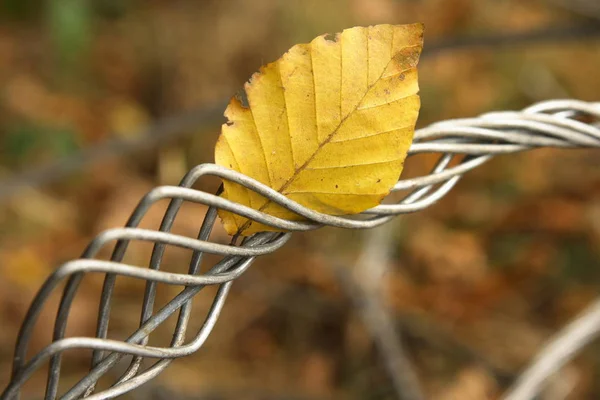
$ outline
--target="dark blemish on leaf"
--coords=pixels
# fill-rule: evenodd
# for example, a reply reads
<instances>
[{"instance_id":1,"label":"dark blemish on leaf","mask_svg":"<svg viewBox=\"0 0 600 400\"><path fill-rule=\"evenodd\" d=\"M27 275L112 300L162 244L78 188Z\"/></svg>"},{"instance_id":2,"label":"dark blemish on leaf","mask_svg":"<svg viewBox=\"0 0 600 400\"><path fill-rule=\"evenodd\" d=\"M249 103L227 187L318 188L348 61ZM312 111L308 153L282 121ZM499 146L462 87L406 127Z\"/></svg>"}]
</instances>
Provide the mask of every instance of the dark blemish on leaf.
<instances>
[{"instance_id":1,"label":"dark blemish on leaf","mask_svg":"<svg viewBox=\"0 0 600 400\"><path fill-rule=\"evenodd\" d=\"M231 126L235 124L234 123L233 121L227 121L226 124L227 126Z\"/></svg>"},{"instance_id":2,"label":"dark blemish on leaf","mask_svg":"<svg viewBox=\"0 0 600 400\"><path fill-rule=\"evenodd\" d=\"M337 183L335 186L336 190L338 187Z\"/></svg>"},{"instance_id":3,"label":"dark blemish on leaf","mask_svg":"<svg viewBox=\"0 0 600 400\"><path fill-rule=\"evenodd\" d=\"M405 74L403 73L401 73L398 77L399 80L402 81L405 79Z\"/></svg>"},{"instance_id":4,"label":"dark blemish on leaf","mask_svg":"<svg viewBox=\"0 0 600 400\"><path fill-rule=\"evenodd\" d=\"M232 164L229 164L229 167L232 168Z\"/></svg>"},{"instance_id":5,"label":"dark blemish on leaf","mask_svg":"<svg viewBox=\"0 0 600 400\"><path fill-rule=\"evenodd\" d=\"M334 34L327 33L329 34L325 34L324 37L325 40L331 42L337 42L337 36Z\"/></svg>"},{"instance_id":6,"label":"dark blemish on leaf","mask_svg":"<svg viewBox=\"0 0 600 400\"><path fill-rule=\"evenodd\" d=\"M249 103L246 91L242 87L235 95L235 97L240 103L243 108L249 108Z\"/></svg>"},{"instance_id":7,"label":"dark blemish on leaf","mask_svg":"<svg viewBox=\"0 0 600 400\"><path fill-rule=\"evenodd\" d=\"M381 181L381 179L379 179L378 178L377 183L380 183Z\"/></svg>"},{"instance_id":8,"label":"dark blemish on leaf","mask_svg":"<svg viewBox=\"0 0 600 400\"><path fill-rule=\"evenodd\" d=\"M388 95L390 94L390 90L387 88L385 89L384 90L385 94Z\"/></svg>"},{"instance_id":9,"label":"dark blemish on leaf","mask_svg":"<svg viewBox=\"0 0 600 400\"><path fill-rule=\"evenodd\" d=\"M281 120L283 116L286 112L286 111L285 107L284 109L282 109L277 118L277 119L281 121Z\"/></svg>"}]
</instances>

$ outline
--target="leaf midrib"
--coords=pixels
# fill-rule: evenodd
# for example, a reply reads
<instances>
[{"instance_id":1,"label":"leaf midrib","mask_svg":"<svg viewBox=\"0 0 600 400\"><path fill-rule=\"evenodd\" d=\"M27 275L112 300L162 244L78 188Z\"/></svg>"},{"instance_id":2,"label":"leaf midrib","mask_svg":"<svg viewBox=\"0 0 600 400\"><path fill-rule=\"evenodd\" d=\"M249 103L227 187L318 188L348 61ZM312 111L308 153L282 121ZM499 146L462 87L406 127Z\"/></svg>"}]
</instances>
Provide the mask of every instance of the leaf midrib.
<instances>
[{"instance_id":1,"label":"leaf midrib","mask_svg":"<svg viewBox=\"0 0 600 400\"><path fill-rule=\"evenodd\" d=\"M341 127L350 116L358 110L367 95L374 85L378 83L382 78L390 64L394 59L395 54L393 54L380 75L372 84L368 86L363 95L355 107L343 118L342 118L337 126L317 148L313 153L300 167L296 168L293 175L278 189L276 189L278 193L285 194L284 190L288 188L294 181L307 167L320 151L324 147L329 143L337 133ZM235 236L241 234L244 230L248 228L252 221L248 220L239 228ZM268 198L264 205L257 210L261 212L273 202ZM405 46L401 49L420 46L418 44L414 45ZM367 57L367 73L368 71L369 60ZM400 72L404 72L413 67L409 67ZM314 69L313 71L313 86L314 84ZM311 63L312 61L312 47L311 49ZM316 86L314 90L316 95ZM341 99L340 101L340 108L341 106ZM340 81L342 78L340 75Z\"/></svg>"}]
</instances>

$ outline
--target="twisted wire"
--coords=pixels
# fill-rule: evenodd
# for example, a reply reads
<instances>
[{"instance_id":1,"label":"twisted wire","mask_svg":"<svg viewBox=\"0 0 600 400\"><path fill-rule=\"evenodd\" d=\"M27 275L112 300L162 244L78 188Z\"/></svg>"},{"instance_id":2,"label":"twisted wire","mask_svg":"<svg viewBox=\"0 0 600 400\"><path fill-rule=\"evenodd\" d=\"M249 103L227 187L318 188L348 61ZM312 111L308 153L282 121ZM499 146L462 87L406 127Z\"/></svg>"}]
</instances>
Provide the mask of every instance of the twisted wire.
<instances>
[{"instance_id":1,"label":"twisted wire","mask_svg":"<svg viewBox=\"0 0 600 400\"><path fill-rule=\"evenodd\" d=\"M237 172L212 164L202 164L189 171L178 186L161 186L150 191L138 204L124 228L108 229L94 238L79 259L63 264L45 281L33 301L24 319L16 343L11 379L0 399L17 399L22 386L38 368L49 362L45 399L59 399L59 386L63 352L74 349L88 349L93 351L89 372L60 396L61 399L109 399L132 390L157 376L175 359L192 354L202 346L215 325L233 281L246 271L257 256L275 252L288 241L292 232L317 229L323 226L358 229L370 228L383 224L398 215L422 210L437 202L454 187L463 174L484 164L496 155L519 152L542 147L571 148L600 148L600 103L571 100L555 100L538 103L519 112L495 112L472 118L443 121L415 132L414 142L409 151L409 156L421 153L441 153L438 162L428 175L399 180L391 192L409 191L401 200L393 204L383 204L368 210L357 216L331 216L306 208L255 180ZM118 275L146 281L139 328L123 341L107 338L113 290ZM98 313L95 337L64 337L71 306L83 277L91 273L105 274ZM235 182L304 217L306 221L290 221L275 217L220 197L220 192L212 194L192 189L192 185L205 176L215 176ZM210 235L217 218L217 209L223 209L290 233L264 232L245 239L238 245L225 245L210 241ZM52 343L28 359L27 352L34 328L42 308L56 288L66 280L55 321ZM196 238L185 237L170 232L181 206L185 201L210 206ZM206 285L216 285L218 289L201 328L186 342L187 327L191 317L192 300ZM161 261L167 246L193 250L187 274L161 271ZM122 263L130 241L146 241L154 244L148 268ZM177 312L177 321L169 347L148 346L150 334L169 317ZM137 228L151 206L162 199L171 199L158 231ZM126 356L133 356L128 366L110 388L95 392L95 383ZM156 287L158 283L186 287L161 309L155 311ZM201 274L200 269L205 253L223 256L206 272ZM109 261L95 259L99 251L112 241L117 241ZM142 362L145 358L157 361L151 366L142 371Z\"/></svg>"}]
</instances>

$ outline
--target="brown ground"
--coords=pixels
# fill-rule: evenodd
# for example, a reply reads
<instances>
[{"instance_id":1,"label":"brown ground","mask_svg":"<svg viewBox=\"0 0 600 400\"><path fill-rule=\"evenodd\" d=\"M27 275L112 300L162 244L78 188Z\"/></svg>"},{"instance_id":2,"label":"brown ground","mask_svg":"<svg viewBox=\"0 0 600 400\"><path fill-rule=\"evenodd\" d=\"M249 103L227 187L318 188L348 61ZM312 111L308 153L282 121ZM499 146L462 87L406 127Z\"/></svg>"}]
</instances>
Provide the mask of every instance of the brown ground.
<instances>
[{"instance_id":1,"label":"brown ground","mask_svg":"<svg viewBox=\"0 0 600 400\"><path fill-rule=\"evenodd\" d=\"M4 0L0 6L0 176L8 177L117 138L136 138L136 132L158 118L176 115L186 110L212 107L233 94L260 65L275 59L294 43L310 41L316 35L358 25L423 21L426 25L426 46L460 35L477 36L583 23L584 18L557 5L561 1L377 0L275 0L129 1L101 0L93 2ZM523 154L500 157L466 176L447 197L426 211L400 218L394 225L393 255L385 279L384 303L388 304L429 399L495 399L547 338L598 296L600 281L600 156L597 151L540 150ZM260 259L235 285L215 330L199 353L176 362L148 386L122 398L258 399L395 398L392 386L378 354L332 264L355 263L365 233L328 229L297 235L280 252ZM0 201L0 388L8 382L14 338L31 299L48 274L61 263L77 257L90 239L102 229L122 226L138 200L156 184L175 184L190 166L211 161L221 121L207 123L166 146L124 157L110 157L40 188L21 190ZM420 68L422 110L419 125L447 118L473 116L489 110L516 109L546 99L570 97L598 101L600 54L599 41L576 41L446 51L423 59ZM589 348L559 376L549 393L559 393L559 385L573 386L569 399L600 398L600 353L597 344ZM121 339L136 327L143 284L125 278L117 284L109 335ZM86 279L72 312L68 335L93 335L101 276ZM70 352L65 359L64 387L78 379L89 362L89 352ZM175 231L195 237L206 208L184 207ZM42 315L31 347L37 350L48 343L58 296ZM165 258L165 270L184 271L189 252L169 251ZM199 296L189 332L197 330L213 290ZM42 372L31 379L25 389L26 399L41 395L46 378ZM126 261L141 266L147 265L149 246L135 245ZM431 156L410 161L406 174L418 174L432 164ZM163 202L149 213L144 226L157 227L164 208ZM153 344L167 344L174 320L151 339ZM180 289L159 287L159 306ZM212 192L219 182L202 182L198 187Z\"/></svg>"}]
</instances>

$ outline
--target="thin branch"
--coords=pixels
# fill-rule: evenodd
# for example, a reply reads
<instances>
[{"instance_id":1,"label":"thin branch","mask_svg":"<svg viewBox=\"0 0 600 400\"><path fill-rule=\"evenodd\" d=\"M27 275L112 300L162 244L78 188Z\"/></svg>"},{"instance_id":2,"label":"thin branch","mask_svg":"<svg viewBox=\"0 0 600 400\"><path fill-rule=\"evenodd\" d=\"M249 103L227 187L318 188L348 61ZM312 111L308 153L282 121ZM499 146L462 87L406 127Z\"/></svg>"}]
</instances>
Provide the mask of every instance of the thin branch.
<instances>
[{"instance_id":1,"label":"thin branch","mask_svg":"<svg viewBox=\"0 0 600 400\"><path fill-rule=\"evenodd\" d=\"M561 331L548 341L526 370L522 373L513 386L506 394L505 400L529 400L539 393L545 380L574 358L584 347L597 338L600 333L600 297Z\"/></svg>"},{"instance_id":2,"label":"thin branch","mask_svg":"<svg viewBox=\"0 0 600 400\"><path fill-rule=\"evenodd\" d=\"M546 0L562 8L567 10L578 14L584 17L593 18L600 20L600 3L596 0Z\"/></svg>"},{"instance_id":3,"label":"thin branch","mask_svg":"<svg viewBox=\"0 0 600 400\"><path fill-rule=\"evenodd\" d=\"M533 30L524 32L510 33L502 33L486 35L457 37L439 41L440 42L425 46L422 57L426 57L434 55L441 52L463 49L491 48L495 49L502 47L561 43L576 40L597 40L600 36L600 24L587 22L574 25L570 25L563 27L552 27Z\"/></svg>"},{"instance_id":4,"label":"thin branch","mask_svg":"<svg viewBox=\"0 0 600 400\"><path fill-rule=\"evenodd\" d=\"M335 268L341 283L359 312L365 326L373 340L381 358L382 358L398 399L403 400L421 400L425 398L420 387L418 378L402 344L402 338L395 326L395 322L380 299L382 278L386 268L392 243L392 224L387 224L372 230L368 231L364 249L355 267L354 277L342 266Z\"/></svg>"},{"instance_id":5,"label":"thin branch","mask_svg":"<svg viewBox=\"0 0 600 400\"><path fill-rule=\"evenodd\" d=\"M20 173L15 174L7 179L0 181L0 199L5 198L13 194L23 187L39 186L58 181L65 177L113 157L119 157L142 151L149 150L173 141L181 137L185 137L203 127L216 125L221 118L226 103L219 103L206 108L194 110L158 121L154 124L134 135L134 139L110 139L98 145L88 147L72 155L57 160L40 167L35 167Z\"/></svg>"}]
</instances>

